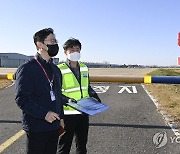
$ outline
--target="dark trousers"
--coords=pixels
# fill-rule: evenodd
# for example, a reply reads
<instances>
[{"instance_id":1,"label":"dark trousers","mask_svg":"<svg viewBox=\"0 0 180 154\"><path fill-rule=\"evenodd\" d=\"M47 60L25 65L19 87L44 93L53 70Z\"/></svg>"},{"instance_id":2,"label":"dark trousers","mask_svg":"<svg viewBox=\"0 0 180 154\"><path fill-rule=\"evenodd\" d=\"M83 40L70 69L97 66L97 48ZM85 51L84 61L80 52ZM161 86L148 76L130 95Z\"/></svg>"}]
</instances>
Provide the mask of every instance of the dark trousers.
<instances>
[{"instance_id":1,"label":"dark trousers","mask_svg":"<svg viewBox=\"0 0 180 154\"><path fill-rule=\"evenodd\" d=\"M78 115L65 115L64 119L65 127L65 133L61 136L59 138L58 144L58 148L57 153L60 154L69 154L70 152L71 147L72 143L73 137L75 134L76 150L76 154L86 154L87 152L86 146L88 137L89 119L88 115L80 114L76 114Z\"/></svg>"},{"instance_id":2,"label":"dark trousers","mask_svg":"<svg viewBox=\"0 0 180 154\"><path fill-rule=\"evenodd\" d=\"M27 154L56 154L57 148L58 139L59 135L58 136L58 131L56 130L57 131L43 132L38 133L30 132L26 132L27 137L26 140L26 146Z\"/></svg>"}]
</instances>

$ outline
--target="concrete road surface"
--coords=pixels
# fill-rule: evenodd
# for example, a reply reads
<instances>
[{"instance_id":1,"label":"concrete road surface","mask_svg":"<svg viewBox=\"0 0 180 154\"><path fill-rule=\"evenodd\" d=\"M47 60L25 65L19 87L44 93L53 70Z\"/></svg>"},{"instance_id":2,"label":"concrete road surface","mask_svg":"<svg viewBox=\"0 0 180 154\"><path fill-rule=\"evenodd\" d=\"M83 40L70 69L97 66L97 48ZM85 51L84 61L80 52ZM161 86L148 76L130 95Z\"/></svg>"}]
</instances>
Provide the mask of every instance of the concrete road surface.
<instances>
[{"instance_id":1,"label":"concrete road surface","mask_svg":"<svg viewBox=\"0 0 180 154\"><path fill-rule=\"evenodd\" d=\"M180 154L180 138L177 138L172 131L169 126L166 125L161 114L157 110L154 104L143 88L140 84L131 84L115 83L111 84L103 83L95 83L91 86L98 92L101 99L104 103L110 106L109 109L99 114L90 117L89 138L87 146L88 154ZM14 86L1 90L0 91L0 146L11 137L15 134L21 130L21 113L20 109L16 105L14 99ZM11 144L1 153L6 154L25 154L25 135L24 135ZM75 154L75 145L73 141L73 145L71 150L71 154Z\"/></svg>"}]
</instances>

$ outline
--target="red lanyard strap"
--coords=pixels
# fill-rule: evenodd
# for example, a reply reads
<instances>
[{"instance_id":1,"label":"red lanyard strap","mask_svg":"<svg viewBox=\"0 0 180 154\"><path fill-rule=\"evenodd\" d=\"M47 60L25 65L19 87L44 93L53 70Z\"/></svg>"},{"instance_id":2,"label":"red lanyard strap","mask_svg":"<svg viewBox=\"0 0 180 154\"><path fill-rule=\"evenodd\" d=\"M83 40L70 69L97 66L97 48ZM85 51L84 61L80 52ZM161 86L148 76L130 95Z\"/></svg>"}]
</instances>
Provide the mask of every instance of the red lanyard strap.
<instances>
[{"instance_id":1,"label":"red lanyard strap","mask_svg":"<svg viewBox=\"0 0 180 154\"><path fill-rule=\"evenodd\" d=\"M52 79L50 80L44 68L41 64L36 57L34 57L35 59L42 69L47 78L47 79L49 82L52 89L54 77L54 73Z\"/></svg>"}]
</instances>

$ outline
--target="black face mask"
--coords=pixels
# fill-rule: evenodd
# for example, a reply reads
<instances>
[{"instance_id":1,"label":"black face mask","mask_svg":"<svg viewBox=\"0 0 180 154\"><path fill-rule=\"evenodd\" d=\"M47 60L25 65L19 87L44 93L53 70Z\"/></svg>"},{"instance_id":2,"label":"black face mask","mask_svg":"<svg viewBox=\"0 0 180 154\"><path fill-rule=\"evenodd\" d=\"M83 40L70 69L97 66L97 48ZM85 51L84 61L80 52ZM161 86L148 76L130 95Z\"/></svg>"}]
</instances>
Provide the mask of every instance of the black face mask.
<instances>
[{"instance_id":1,"label":"black face mask","mask_svg":"<svg viewBox=\"0 0 180 154\"><path fill-rule=\"evenodd\" d=\"M58 44L51 45L47 44L46 47L47 45L48 49L47 51L49 56L52 57L56 56L58 54L59 48Z\"/></svg>"}]
</instances>

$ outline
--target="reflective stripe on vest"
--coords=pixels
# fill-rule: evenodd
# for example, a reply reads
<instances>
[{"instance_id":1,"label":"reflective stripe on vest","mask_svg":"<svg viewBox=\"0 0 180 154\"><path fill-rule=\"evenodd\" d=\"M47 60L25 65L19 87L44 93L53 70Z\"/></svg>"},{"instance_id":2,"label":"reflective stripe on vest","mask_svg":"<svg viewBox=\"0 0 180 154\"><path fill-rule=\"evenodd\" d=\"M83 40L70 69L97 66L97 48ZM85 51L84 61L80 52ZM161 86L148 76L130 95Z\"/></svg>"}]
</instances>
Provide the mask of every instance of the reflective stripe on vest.
<instances>
[{"instance_id":1,"label":"reflective stripe on vest","mask_svg":"<svg viewBox=\"0 0 180 154\"><path fill-rule=\"evenodd\" d=\"M74 88L68 89L66 90L62 89L62 92L68 92L79 91L80 89L80 87L76 88ZM87 87L81 87L82 90L87 89Z\"/></svg>"},{"instance_id":2,"label":"reflective stripe on vest","mask_svg":"<svg viewBox=\"0 0 180 154\"><path fill-rule=\"evenodd\" d=\"M63 94L68 97L73 98L76 100L82 99L81 98L89 97L88 90L89 80L88 69L86 65L81 63L79 63L80 68L81 82L81 88L80 90L80 85L75 76L68 66L66 65L68 64L62 63L64 64L59 64L58 67L61 71L62 75L62 94ZM68 106L64 106L64 114L79 114L80 112ZM81 89L82 91L82 97L81 96Z\"/></svg>"},{"instance_id":3,"label":"reflective stripe on vest","mask_svg":"<svg viewBox=\"0 0 180 154\"><path fill-rule=\"evenodd\" d=\"M71 70L69 68L61 70L61 72L62 74L71 73ZM88 68L86 67L82 67L81 69L80 67L80 72L84 71L88 72ZM60 63L60 65L61 65L61 64ZM59 65L58 66L59 68ZM60 69L61 69L61 68L60 67Z\"/></svg>"}]
</instances>

